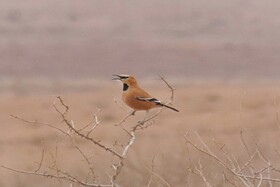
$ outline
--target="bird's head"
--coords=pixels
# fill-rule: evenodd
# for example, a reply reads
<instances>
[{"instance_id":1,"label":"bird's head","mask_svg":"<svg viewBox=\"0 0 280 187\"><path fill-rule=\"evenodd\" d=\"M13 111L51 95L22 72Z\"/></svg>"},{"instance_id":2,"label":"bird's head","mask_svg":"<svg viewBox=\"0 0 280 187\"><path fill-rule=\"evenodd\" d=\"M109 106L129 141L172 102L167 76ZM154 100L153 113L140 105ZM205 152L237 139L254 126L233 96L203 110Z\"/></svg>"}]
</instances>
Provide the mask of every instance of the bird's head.
<instances>
[{"instance_id":1,"label":"bird's head","mask_svg":"<svg viewBox=\"0 0 280 187\"><path fill-rule=\"evenodd\" d=\"M112 79L115 80L119 80L123 82L123 83L128 85L132 85L137 83L136 79L132 76L130 75L121 75L113 74L115 75L112 75L116 77Z\"/></svg>"}]
</instances>

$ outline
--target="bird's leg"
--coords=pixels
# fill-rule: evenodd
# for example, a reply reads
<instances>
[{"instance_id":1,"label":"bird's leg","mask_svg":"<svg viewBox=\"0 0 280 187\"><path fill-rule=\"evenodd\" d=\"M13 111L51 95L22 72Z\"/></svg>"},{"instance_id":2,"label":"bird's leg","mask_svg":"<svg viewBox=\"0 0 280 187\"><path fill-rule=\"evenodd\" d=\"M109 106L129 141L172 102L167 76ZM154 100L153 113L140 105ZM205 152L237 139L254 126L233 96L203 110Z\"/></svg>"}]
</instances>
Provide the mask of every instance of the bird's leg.
<instances>
[{"instance_id":1,"label":"bird's leg","mask_svg":"<svg viewBox=\"0 0 280 187\"><path fill-rule=\"evenodd\" d=\"M148 115L149 110L147 110L143 119L144 120L137 122L141 125L144 125L146 119Z\"/></svg>"},{"instance_id":2,"label":"bird's leg","mask_svg":"<svg viewBox=\"0 0 280 187\"><path fill-rule=\"evenodd\" d=\"M122 125L122 122L123 124L126 120L127 119L131 116L136 114L134 113L137 111L134 110L130 112L118 123L114 125L117 126Z\"/></svg>"},{"instance_id":3,"label":"bird's leg","mask_svg":"<svg viewBox=\"0 0 280 187\"><path fill-rule=\"evenodd\" d=\"M134 116L136 112L136 110L134 110L129 114L132 115Z\"/></svg>"}]
</instances>

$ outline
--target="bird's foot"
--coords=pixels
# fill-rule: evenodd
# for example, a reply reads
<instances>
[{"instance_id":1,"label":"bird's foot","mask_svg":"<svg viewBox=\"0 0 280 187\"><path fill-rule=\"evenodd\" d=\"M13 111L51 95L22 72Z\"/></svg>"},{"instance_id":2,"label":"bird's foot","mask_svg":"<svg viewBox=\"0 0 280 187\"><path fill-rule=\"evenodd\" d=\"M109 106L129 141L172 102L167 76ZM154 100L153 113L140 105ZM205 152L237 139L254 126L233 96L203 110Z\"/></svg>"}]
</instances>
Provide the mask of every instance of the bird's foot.
<instances>
[{"instance_id":1,"label":"bird's foot","mask_svg":"<svg viewBox=\"0 0 280 187\"><path fill-rule=\"evenodd\" d=\"M130 113L130 115L134 116L136 112L136 110L134 110Z\"/></svg>"},{"instance_id":2,"label":"bird's foot","mask_svg":"<svg viewBox=\"0 0 280 187\"><path fill-rule=\"evenodd\" d=\"M145 123L145 121L141 120L143 121L138 121L138 125L141 126L143 126Z\"/></svg>"}]
</instances>

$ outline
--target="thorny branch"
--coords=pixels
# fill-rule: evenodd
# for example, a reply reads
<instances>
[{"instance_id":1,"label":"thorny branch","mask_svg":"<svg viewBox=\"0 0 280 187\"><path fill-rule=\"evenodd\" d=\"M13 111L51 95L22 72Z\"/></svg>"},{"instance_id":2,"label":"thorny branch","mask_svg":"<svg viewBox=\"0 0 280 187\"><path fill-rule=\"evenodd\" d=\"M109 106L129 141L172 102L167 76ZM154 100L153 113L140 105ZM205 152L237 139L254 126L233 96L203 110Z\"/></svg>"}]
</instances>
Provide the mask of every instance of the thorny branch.
<instances>
[{"instance_id":1,"label":"thorny branch","mask_svg":"<svg viewBox=\"0 0 280 187\"><path fill-rule=\"evenodd\" d=\"M69 107L64 104L62 99L59 95L57 98L59 99L61 103L65 108L66 110L63 112L58 109L55 104L53 106L58 113L59 113L62 118L63 122L67 125L70 130L74 132L74 133L80 137L89 141L98 146L104 150L109 152L113 154L112 155L116 156L120 158L122 158L122 156L118 153L112 149L108 147L107 147L99 142L100 141L95 140L91 137L87 135L82 133L73 126L73 123L72 123L68 120L66 116L68 111Z\"/></svg>"},{"instance_id":2,"label":"thorny branch","mask_svg":"<svg viewBox=\"0 0 280 187\"><path fill-rule=\"evenodd\" d=\"M62 123L69 129L68 131L61 127L57 124L53 124L37 121L32 121L13 115L10 116L29 125L40 125L45 126L54 130L69 138L70 142L80 155L86 162L88 166L89 171L88 172L91 176L92 182L88 182L87 179L85 180L80 179L72 174L59 168L57 164L57 151L58 147L56 147L56 151L55 156L51 153L51 157L53 161L53 164L49 166L45 166L44 162L45 154L45 149L42 150L42 154L37 168L33 171L27 171L13 168L5 166L1 166L1 167L14 172L30 175L43 176L41 177L53 178L59 180L63 180L83 186L94 187L117 187L119 186L116 182L120 173L125 165L125 161L128 156L128 153L132 146L135 142L136 138L136 133L138 130L142 130L148 127L153 124L153 119L157 117L162 111L162 108L154 114L147 118L137 123L129 130L123 127L123 125L129 117L133 116L135 113L128 113L121 121L115 125L118 126L128 135L128 139L126 143L122 146L122 150L120 152L104 144L100 141L93 138L90 134L102 123L98 118L98 114L95 114L92 120L87 124L79 128L75 127L75 125L73 121L69 119L68 114L70 108L64 101L62 97L58 96L58 105L55 101L52 106L59 115L62 120ZM116 157L118 161L112 165L113 171L113 175L107 173L109 179L107 184L99 184L96 180L96 176L93 165L91 162L91 157L86 154L76 142L73 136L77 136L80 140L84 140L89 142L103 150L111 154ZM170 101L166 104L172 103L174 96L174 90L172 86L161 76L161 79L167 86L170 89L171 93ZM165 180L152 171L150 171L164 182L170 186Z\"/></svg>"},{"instance_id":3,"label":"thorny branch","mask_svg":"<svg viewBox=\"0 0 280 187\"><path fill-rule=\"evenodd\" d=\"M64 175L58 176L60 175L49 174L46 172L30 172L22 170L16 169L15 169L8 167L2 165L1 167L14 172L19 173L30 175L42 176L43 177L49 178L60 179L75 183L79 184L80 185L90 187L111 187L112 185L110 184L106 185L91 183L87 183L82 181L67 173L62 171L57 171L62 174Z\"/></svg>"},{"instance_id":4,"label":"thorny branch","mask_svg":"<svg viewBox=\"0 0 280 187\"><path fill-rule=\"evenodd\" d=\"M34 171L37 172L41 169L45 154L45 148L44 150L45 145L44 141L42 138L43 149L41 154L41 158L37 169Z\"/></svg>"},{"instance_id":5,"label":"thorny branch","mask_svg":"<svg viewBox=\"0 0 280 187\"><path fill-rule=\"evenodd\" d=\"M129 150L134 143L136 139L136 134L135 136L136 131L141 129L142 130L148 127L154 123L150 120L152 120L156 117L161 113L163 108L160 109L160 110L153 115L145 119L145 118L140 122L139 122L129 131L124 128L123 128L122 124L130 117L134 115L134 112L130 113L132 112L129 113L117 124L116 125L121 127L130 137L130 138L123 150L122 154L122 158L120 160L118 164L111 166L114 168L115 172L115 173L112 177L113 181L116 180L120 173L124 165L124 162L127 156L127 154ZM161 79L167 86L170 89L171 93L170 100L168 103L165 104L169 104L173 101L174 95L174 88L162 77L160 77ZM146 122L152 122L150 123L146 124L148 123Z\"/></svg>"},{"instance_id":6,"label":"thorny branch","mask_svg":"<svg viewBox=\"0 0 280 187\"><path fill-rule=\"evenodd\" d=\"M195 136L198 140L200 145L193 142L189 137L189 132L187 132L185 136L186 144L191 146L204 155L206 155L211 158L217 163L225 169L223 176L224 180L230 184L234 186L238 186L234 181L230 181L229 176L225 173L229 173L232 177L236 178L245 186L251 187L256 186L261 186L266 181L272 187L272 182L280 183L280 178L273 178L271 172L273 171L277 172L277 168L272 165L271 161L266 158L257 143L255 145L255 149L252 154L249 149L247 144L245 141L244 136L242 132L240 134L241 139L246 151L248 156L248 160L241 166L237 160L234 155L230 155L224 148L224 144L221 148L218 144L218 148L221 150L223 157L217 155L205 142L197 132L194 132ZM206 185L206 187L210 185L206 177L203 172L203 168L199 159L198 164L199 167L195 167L196 171L192 171L192 173L199 175ZM250 165L254 160L261 160L263 167L257 171L255 166ZM216 146L217 144L215 141L214 143Z\"/></svg>"}]
</instances>

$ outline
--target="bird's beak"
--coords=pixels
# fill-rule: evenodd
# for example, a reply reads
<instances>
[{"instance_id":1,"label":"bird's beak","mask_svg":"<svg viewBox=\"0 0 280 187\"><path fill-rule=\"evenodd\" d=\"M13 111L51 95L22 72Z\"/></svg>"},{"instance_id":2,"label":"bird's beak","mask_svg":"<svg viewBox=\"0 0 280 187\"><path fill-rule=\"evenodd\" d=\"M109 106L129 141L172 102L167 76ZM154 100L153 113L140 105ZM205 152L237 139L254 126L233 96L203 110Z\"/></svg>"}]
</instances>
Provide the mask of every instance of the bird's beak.
<instances>
[{"instance_id":1,"label":"bird's beak","mask_svg":"<svg viewBox=\"0 0 280 187\"><path fill-rule=\"evenodd\" d=\"M117 76L111 80L121 80L121 76L116 74L113 74L113 76Z\"/></svg>"},{"instance_id":2,"label":"bird's beak","mask_svg":"<svg viewBox=\"0 0 280 187\"><path fill-rule=\"evenodd\" d=\"M113 76L117 76L111 80L119 80L123 81L129 78L129 75L121 75L113 74Z\"/></svg>"}]
</instances>

